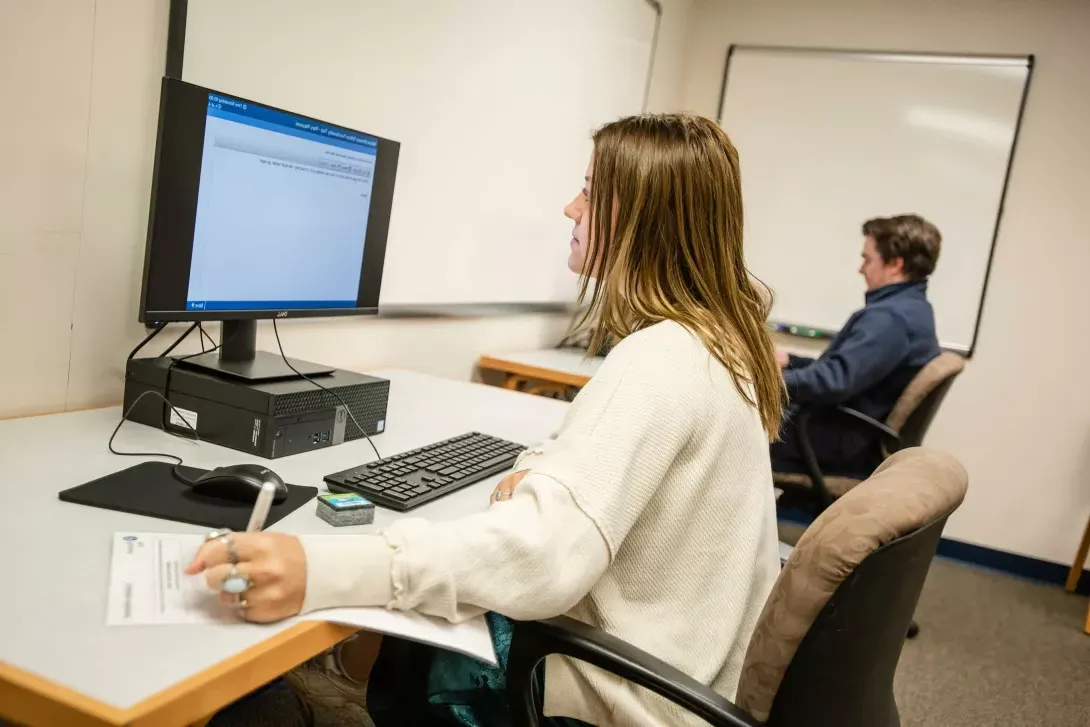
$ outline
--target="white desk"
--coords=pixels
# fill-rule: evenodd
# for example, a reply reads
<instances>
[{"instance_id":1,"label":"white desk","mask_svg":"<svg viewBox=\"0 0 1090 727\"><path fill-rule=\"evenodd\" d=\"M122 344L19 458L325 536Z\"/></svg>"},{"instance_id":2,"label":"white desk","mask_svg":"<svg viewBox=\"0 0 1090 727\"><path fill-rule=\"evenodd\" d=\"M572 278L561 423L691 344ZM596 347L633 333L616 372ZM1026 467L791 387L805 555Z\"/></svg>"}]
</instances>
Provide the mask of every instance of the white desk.
<instances>
[{"instance_id":1,"label":"white desk","mask_svg":"<svg viewBox=\"0 0 1090 727\"><path fill-rule=\"evenodd\" d=\"M528 381L541 381L552 385L582 387L590 380L604 361L603 357L587 357L585 351L577 349L562 349L552 348L535 351L481 356L477 364L483 369L500 372L505 375L505 388L518 389Z\"/></svg>"},{"instance_id":2,"label":"white desk","mask_svg":"<svg viewBox=\"0 0 1090 727\"><path fill-rule=\"evenodd\" d=\"M107 440L121 413L115 408L0 422L0 552L4 553L3 592L0 602L0 715L18 720L32 714L53 724L181 724L197 721L246 692L233 693L245 680L224 684L225 677L242 673L255 686L343 638L349 632L328 624L285 626L234 625L105 627L105 602L112 532L116 531L205 532L206 528L60 502L57 492L140 462L108 453ZM546 398L523 396L500 389L401 371L380 371L375 374L391 380L387 431L373 439L384 456L476 429L530 445L543 440L560 425L567 404ZM120 451L161 451L179 454L187 465L208 468L230 463L263 462L292 484L322 486L322 476L375 458L365 440L269 462L212 445L187 442L139 424L126 423L114 443ZM417 509L409 515L449 520L484 508L498 476ZM398 514L379 508L373 526L334 529L316 516L311 502L271 528L294 533L373 531L391 522ZM262 659L290 641L291 648L261 665Z\"/></svg>"}]
</instances>

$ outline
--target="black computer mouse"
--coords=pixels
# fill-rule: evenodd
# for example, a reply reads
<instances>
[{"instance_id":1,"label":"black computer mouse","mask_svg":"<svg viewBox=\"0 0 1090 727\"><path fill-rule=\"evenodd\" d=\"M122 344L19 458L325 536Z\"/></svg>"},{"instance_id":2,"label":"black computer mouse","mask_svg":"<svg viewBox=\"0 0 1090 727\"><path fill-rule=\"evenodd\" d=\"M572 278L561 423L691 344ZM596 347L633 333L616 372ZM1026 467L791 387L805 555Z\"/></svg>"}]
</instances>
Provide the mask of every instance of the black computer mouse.
<instances>
[{"instance_id":1,"label":"black computer mouse","mask_svg":"<svg viewBox=\"0 0 1090 727\"><path fill-rule=\"evenodd\" d=\"M192 488L196 493L216 498L238 502L254 503L264 483L271 482L276 488L273 502L278 504L284 501L288 495L287 485L279 476L264 466L255 464L244 464L216 468L201 476L194 481Z\"/></svg>"}]
</instances>

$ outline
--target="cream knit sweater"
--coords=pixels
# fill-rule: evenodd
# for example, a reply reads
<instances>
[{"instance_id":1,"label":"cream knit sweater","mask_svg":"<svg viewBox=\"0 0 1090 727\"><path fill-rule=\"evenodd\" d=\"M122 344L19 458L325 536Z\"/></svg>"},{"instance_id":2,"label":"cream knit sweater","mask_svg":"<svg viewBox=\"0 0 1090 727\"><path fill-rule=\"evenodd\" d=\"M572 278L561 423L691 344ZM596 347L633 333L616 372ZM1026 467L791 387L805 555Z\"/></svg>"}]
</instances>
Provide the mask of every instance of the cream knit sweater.
<instances>
[{"instance_id":1,"label":"cream knit sweater","mask_svg":"<svg viewBox=\"0 0 1090 727\"><path fill-rule=\"evenodd\" d=\"M458 621L491 610L521 620L565 614L601 628L671 664L730 699L734 697L748 640L779 571L775 511L767 440L757 412L737 391L728 373L690 332L674 322L663 322L629 336L616 347L571 406L556 439L543 448L524 453L517 468L530 470L511 499L459 521L434 523L407 517L375 536L302 536L308 567L305 610L342 605L380 605L423 612ZM705 724L649 692L580 662L552 656L546 664L545 712L602 725L660 725Z\"/></svg>"}]
</instances>

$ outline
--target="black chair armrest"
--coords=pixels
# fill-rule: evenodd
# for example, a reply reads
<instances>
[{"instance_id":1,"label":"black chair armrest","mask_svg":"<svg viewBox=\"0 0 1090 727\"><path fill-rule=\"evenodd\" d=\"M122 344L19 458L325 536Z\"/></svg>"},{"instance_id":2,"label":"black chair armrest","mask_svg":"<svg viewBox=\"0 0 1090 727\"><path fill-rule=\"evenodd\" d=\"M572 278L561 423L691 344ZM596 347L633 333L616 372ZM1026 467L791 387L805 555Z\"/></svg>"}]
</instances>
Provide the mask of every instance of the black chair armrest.
<instances>
[{"instance_id":1,"label":"black chair armrest","mask_svg":"<svg viewBox=\"0 0 1090 727\"><path fill-rule=\"evenodd\" d=\"M797 425L799 440L799 449L816 495L821 502L823 508L830 506L834 499L826 486L824 473L821 468L812 444L809 427L814 410L809 408L802 408L797 415ZM834 410L850 418L856 423L877 430L886 449L891 452L897 451L904 445L899 433L883 423L859 411L844 405L837 405Z\"/></svg>"},{"instance_id":2,"label":"black chair armrest","mask_svg":"<svg viewBox=\"0 0 1090 727\"><path fill-rule=\"evenodd\" d=\"M813 490L819 501L822 509L829 507L834 499L826 485L822 471L812 444L809 430L811 417L813 413L811 409L804 408L797 414L797 429L799 440L799 450L809 474Z\"/></svg>"},{"instance_id":3,"label":"black chair armrest","mask_svg":"<svg viewBox=\"0 0 1090 727\"><path fill-rule=\"evenodd\" d=\"M760 727L760 723L722 696L663 661L601 630L567 617L562 616L547 620L515 623L507 670L508 694L516 727L537 727L540 707L534 700L533 678L536 668L546 656L553 654L565 655L598 667L648 689L684 708L716 727Z\"/></svg>"},{"instance_id":4,"label":"black chair armrest","mask_svg":"<svg viewBox=\"0 0 1090 727\"><path fill-rule=\"evenodd\" d=\"M859 411L843 405L837 406L837 411L850 417L857 421L877 430L882 436L884 443L889 451L897 451L902 446L902 441L898 432L889 427L885 424Z\"/></svg>"}]
</instances>

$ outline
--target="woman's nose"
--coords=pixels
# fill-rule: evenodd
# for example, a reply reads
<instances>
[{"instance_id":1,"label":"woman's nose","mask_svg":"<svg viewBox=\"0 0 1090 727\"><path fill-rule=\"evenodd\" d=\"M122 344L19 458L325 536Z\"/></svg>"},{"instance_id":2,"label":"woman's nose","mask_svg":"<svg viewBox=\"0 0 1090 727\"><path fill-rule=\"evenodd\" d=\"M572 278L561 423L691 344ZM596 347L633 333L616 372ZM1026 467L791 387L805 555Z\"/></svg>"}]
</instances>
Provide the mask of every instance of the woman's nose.
<instances>
[{"instance_id":1,"label":"woman's nose","mask_svg":"<svg viewBox=\"0 0 1090 727\"><path fill-rule=\"evenodd\" d=\"M564 207L564 215L568 218L578 223L580 220L582 212L582 208L579 202L579 198L577 195L569 204Z\"/></svg>"}]
</instances>

